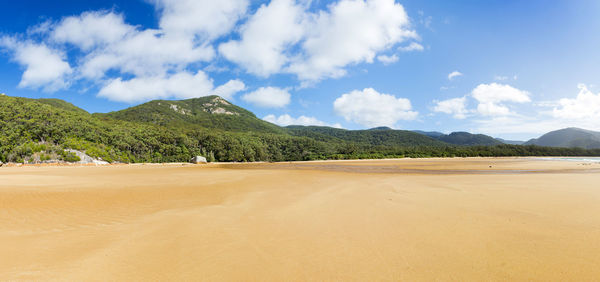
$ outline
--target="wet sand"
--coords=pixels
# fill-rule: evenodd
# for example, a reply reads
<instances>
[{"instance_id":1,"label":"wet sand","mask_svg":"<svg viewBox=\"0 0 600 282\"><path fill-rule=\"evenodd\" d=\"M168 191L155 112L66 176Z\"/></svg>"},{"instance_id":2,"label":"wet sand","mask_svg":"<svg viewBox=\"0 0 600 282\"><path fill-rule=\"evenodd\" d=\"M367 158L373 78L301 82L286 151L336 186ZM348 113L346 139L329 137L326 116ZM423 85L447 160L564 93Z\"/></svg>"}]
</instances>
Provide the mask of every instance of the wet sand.
<instances>
[{"instance_id":1,"label":"wet sand","mask_svg":"<svg viewBox=\"0 0 600 282\"><path fill-rule=\"evenodd\" d=\"M438 159L239 164L183 165L132 165L84 167L1 167L0 173L0 280L222 280L264 281L269 280L422 280L558 280L600 280L600 164L584 165L580 163L508 158Z\"/></svg>"}]
</instances>

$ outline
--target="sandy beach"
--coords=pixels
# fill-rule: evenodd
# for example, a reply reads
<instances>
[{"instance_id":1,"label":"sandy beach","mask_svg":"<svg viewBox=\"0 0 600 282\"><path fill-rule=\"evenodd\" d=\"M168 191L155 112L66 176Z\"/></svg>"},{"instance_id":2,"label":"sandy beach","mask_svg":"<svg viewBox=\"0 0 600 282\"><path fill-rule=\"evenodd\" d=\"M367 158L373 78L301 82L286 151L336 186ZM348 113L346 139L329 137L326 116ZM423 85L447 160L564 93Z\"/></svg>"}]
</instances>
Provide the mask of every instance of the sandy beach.
<instances>
[{"instance_id":1,"label":"sandy beach","mask_svg":"<svg viewBox=\"0 0 600 282\"><path fill-rule=\"evenodd\" d=\"M134 281L139 280L278 281L335 280L362 281L463 281L470 280L587 281L600 280L600 165L521 158L426 159L189 165L128 165L85 167L0 167L0 280Z\"/></svg>"}]
</instances>

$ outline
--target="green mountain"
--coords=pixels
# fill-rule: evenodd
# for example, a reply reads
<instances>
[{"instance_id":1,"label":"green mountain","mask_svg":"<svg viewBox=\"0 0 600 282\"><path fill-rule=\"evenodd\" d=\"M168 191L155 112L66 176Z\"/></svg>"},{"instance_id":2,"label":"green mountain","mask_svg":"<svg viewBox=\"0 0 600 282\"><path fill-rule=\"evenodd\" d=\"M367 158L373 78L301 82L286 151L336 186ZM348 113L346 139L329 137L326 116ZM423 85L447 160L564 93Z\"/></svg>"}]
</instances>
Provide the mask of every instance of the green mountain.
<instances>
[{"instance_id":1,"label":"green mountain","mask_svg":"<svg viewBox=\"0 0 600 282\"><path fill-rule=\"evenodd\" d=\"M481 134L473 134L466 132L454 132L448 135L444 135L437 138L438 140L452 144L468 146L481 145L487 146L492 145L499 145L503 143L489 136Z\"/></svg>"},{"instance_id":2,"label":"green mountain","mask_svg":"<svg viewBox=\"0 0 600 282\"><path fill-rule=\"evenodd\" d=\"M85 110L81 109L70 103L59 99L47 98L43 98L41 99L37 99L37 101L43 104L49 105L51 106L69 111L77 112L82 113L87 113Z\"/></svg>"},{"instance_id":3,"label":"green mountain","mask_svg":"<svg viewBox=\"0 0 600 282\"><path fill-rule=\"evenodd\" d=\"M176 101L164 100L156 100L133 107L118 111L105 114L96 114L119 120L150 123L168 127L205 128L242 132L257 132L284 133L280 127L257 118L253 113L235 105L218 96L209 96L205 97Z\"/></svg>"},{"instance_id":4,"label":"green mountain","mask_svg":"<svg viewBox=\"0 0 600 282\"><path fill-rule=\"evenodd\" d=\"M593 131L577 128L566 128L564 129L558 130L547 133L536 139L531 139L524 144L528 145L551 146L554 147L578 147L588 149L600 148L600 132Z\"/></svg>"},{"instance_id":5,"label":"green mountain","mask_svg":"<svg viewBox=\"0 0 600 282\"><path fill-rule=\"evenodd\" d=\"M486 135L480 134L473 134L466 132L453 132L448 135L438 132L429 132L414 130L413 132L428 136L437 140L450 144L464 146L486 146L499 145L504 143L498 140Z\"/></svg>"},{"instance_id":6,"label":"green mountain","mask_svg":"<svg viewBox=\"0 0 600 282\"><path fill-rule=\"evenodd\" d=\"M288 131L291 135L309 137L318 140L332 142L344 141L349 142L374 146L439 146L441 147L449 145L434 139L411 131L401 130L395 130L383 127L366 130L349 130L319 126L287 126Z\"/></svg>"},{"instance_id":7,"label":"green mountain","mask_svg":"<svg viewBox=\"0 0 600 282\"><path fill-rule=\"evenodd\" d=\"M348 130L325 127L301 126L280 127L259 119L252 113L215 96L179 101L154 101L120 111L106 114L91 114L69 103L55 99L30 99L0 95L0 162L37 163L47 161L76 161L80 159L73 150L81 151L92 157L110 162L188 162L193 156L202 155L213 161L283 161L329 159L392 158L405 157L504 156L552 155L589 156L600 156L600 149L594 150L507 145L487 146L456 146L410 131L385 129L367 130Z\"/></svg>"},{"instance_id":8,"label":"green mountain","mask_svg":"<svg viewBox=\"0 0 600 282\"><path fill-rule=\"evenodd\" d=\"M90 114L80 109L73 109L66 103L52 101L13 97L2 95L0 99L0 162L35 162L47 160L70 160L72 156L64 154L66 148L83 151L92 157L111 162L187 162L194 155L214 156L215 161L249 161L262 160L275 161L325 158L336 153L334 146L306 138L289 136L283 129L255 118L249 112L236 108L223 108L229 111L235 109L243 119L232 121L228 128L239 128L245 126L283 132L281 133L266 133L259 130L228 131L213 127L224 120L218 115L206 129L200 125L188 127L183 123L172 121L161 124L146 120L143 116L136 117L129 111L124 112L130 114L114 118L106 114ZM140 115L148 114L161 120L168 120L169 115L162 119L160 112L139 112ZM219 106L213 109L220 112ZM178 126L165 126L174 124Z\"/></svg>"}]
</instances>

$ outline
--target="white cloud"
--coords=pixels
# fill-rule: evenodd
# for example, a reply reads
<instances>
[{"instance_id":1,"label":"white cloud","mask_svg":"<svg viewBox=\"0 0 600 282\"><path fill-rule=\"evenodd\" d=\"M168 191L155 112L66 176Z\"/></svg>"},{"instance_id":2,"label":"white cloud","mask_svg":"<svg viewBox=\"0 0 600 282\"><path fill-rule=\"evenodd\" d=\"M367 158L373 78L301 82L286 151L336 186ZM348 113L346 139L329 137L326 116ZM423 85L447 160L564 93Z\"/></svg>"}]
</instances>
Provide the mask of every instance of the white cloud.
<instances>
[{"instance_id":1,"label":"white cloud","mask_svg":"<svg viewBox=\"0 0 600 282\"><path fill-rule=\"evenodd\" d=\"M448 75L448 80L452 80L457 77L462 76L464 75L460 72L458 71L454 71L449 74Z\"/></svg>"},{"instance_id":2,"label":"white cloud","mask_svg":"<svg viewBox=\"0 0 600 282\"><path fill-rule=\"evenodd\" d=\"M212 95L217 95L222 97L226 99L230 99L237 93L246 89L246 88L245 84L241 81L237 79L233 79L235 80L231 80L224 84L215 88L213 92L212 91Z\"/></svg>"},{"instance_id":3,"label":"white cloud","mask_svg":"<svg viewBox=\"0 0 600 282\"><path fill-rule=\"evenodd\" d=\"M246 94L241 98L245 101L260 107L269 108L280 108L285 106L290 103L291 95L287 90L275 87L262 87L254 91Z\"/></svg>"},{"instance_id":4,"label":"white cloud","mask_svg":"<svg viewBox=\"0 0 600 282\"><path fill-rule=\"evenodd\" d=\"M19 87L36 89L41 88L47 92L54 92L68 87L67 76L71 74L72 70L68 62L64 59L65 57L61 52L52 49L44 44L38 44L30 42L22 42L10 37L0 37L0 46L9 50L13 53L13 60L26 68L19 83Z\"/></svg>"},{"instance_id":5,"label":"white cloud","mask_svg":"<svg viewBox=\"0 0 600 282\"><path fill-rule=\"evenodd\" d=\"M434 111L436 112L440 112L453 115L454 118L459 119L465 119L468 112L466 108L466 97L461 97L459 98L454 98L446 100L440 101L434 101L436 105L435 104Z\"/></svg>"},{"instance_id":6,"label":"white cloud","mask_svg":"<svg viewBox=\"0 0 600 282\"><path fill-rule=\"evenodd\" d=\"M386 65L394 63L398 61L399 59L399 57L395 54L391 56L385 55L379 55L377 58L379 61Z\"/></svg>"},{"instance_id":7,"label":"white cloud","mask_svg":"<svg viewBox=\"0 0 600 282\"><path fill-rule=\"evenodd\" d=\"M250 73L264 77L280 72L296 74L301 81L318 81L325 78L335 78L345 75L347 65L362 63L372 63L378 53L389 49L395 45L409 39L418 39L417 33L410 29L410 21L402 5L396 4L394 0L342 0L329 5L327 9L316 12L306 11L310 5L299 3L293 0L273 0L267 5L263 5L240 28L240 40L232 40L219 46L220 53L227 59L240 65ZM422 46L414 42L401 50L422 50ZM390 62L398 57L381 55L380 61Z\"/></svg>"},{"instance_id":8,"label":"white cloud","mask_svg":"<svg viewBox=\"0 0 600 282\"><path fill-rule=\"evenodd\" d=\"M475 121L476 125L476 131L491 135L508 134L517 134L532 137L532 135L538 135L562 128L568 127L574 125L569 125L559 120L551 119L540 117L506 116L496 116L488 119L478 120Z\"/></svg>"},{"instance_id":9,"label":"white cloud","mask_svg":"<svg viewBox=\"0 0 600 282\"><path fill-rule=\"evenodd\" d=\"M192 98L213 95L219 95L227 99L231 98L236 92L246 88L242 81L233 80L215 89L213 85L213 81L202 71L198 71L195 75L186 71L167 76L145 77L139 77L128 80L124 80L117 78L109 81L100 91L98 96L107 98L114 101L127 102L131 103L145 100L173 98L182 99Z\"/></svg>"},{"instance_id":10,"label":"white cloud","mask_svg":"<svg viewBox=\"0 0 600 282\"><path fill-rule=\"evenodd\" d=\"M304 32L301 22L303 15L303 8L292 0L273 0L267 5L262 5L241 28L241 40L237 41L234 40L220 45L219 50L222 55L229 60L237 63L244 67L248 72L261 76L267 76L279 72L284 64L288 63L289 59L284 50L289 46L298 42L301 38Z\"/></svg>"},{"instance_id":11,"label":"white cloud","mask_svg":"<svg viewBox=\"0 0 600 282\"><path fill-rule=\"evenodd\" d=\"M398 47L398 50L404 52L419 51L423 51L424 49L424 47L420 44L415 42L411 42L410 44L406 46L402 46Z\"/></svg>"},{"instance_id":12,"label":"white cloud","mask_svg":"<svg viewBox=\"0 0 600 282\"><path fill-rule=\"evenodd\" d=\"M299 118L294 118L287 114L281 115L278 117L272 114L264 117L263 120L282 126L297 125L311 126L309 125L318 126L327 126L339 128L343 127L339 123L335 124L329 124L325 122L321 121L314 117L308 117L303 115L298 117Z\"/></svg>"},{"instance_id":13,"label":"white cloud","mask_svg":"<svg viewBox=\"0 0 600 282\"><path fill-rule=\"evenodd\" d=\"M193 63L211 60L214 56L214 49L205 42L198 42L193 35L188 33L151 29L140 30L133 26L125 23L123 15L103 11L99 12L87 12L80 15L67 17L56 24L47 27L52 43L69 43L79 47L84 55L77 70L78 76L92 80L102 79L108 71L115 70L122 74L131 74L144 77L159 76L164 76L171 71L178 71Z\"/></svg>"},{"instance_id":14,"label":"white cloud","mask_svg":"<svg viewBox=\"0 0 600 282\"><path fill-rule=\"evenodd\" d=\"M554 117L571 120L584 120L582 119L592 120L597 123L600 121L600 92L596 95L588 89L586 85L582 84L578 84L579 92L574 99L564 98L558 101L559 106L554 108L552 113Z\"/></svg>"},{"instance_id":15,"label":"white cloud","mask_svg":"<svg viewBox=\"0 0 600 282\"><path fill-rule=\"evenodd\" d=\"M109 94L118 89L127 90L128 95L138 95L134 89L142 89L141 82L169 85L168 81L204 69L229 69L218 64L214 45L226 40L218 46L219 54L252 74L264 77L274 74L290 74L295 76L305 85L345 75L348 67L362 63L372 63L376 58L384 63L392 63L398 60L398 55L383 55L406 41L407 45L399 51L422 50L423 46L411 40L419 40L402 5L392 0L338 0L317 11L309 0L273 0L261 6L252 14L248 14L250 0L146 0L155 5L158 16L158 28L148 28L127 23L123 14L105 10L88 12L54 21L50 20L30 28L24 36L36 39L36 43L28 43L28 51L46 58L37 62L18 55L25 52L15 50L15 60L26 67L21 87L42 87L49 92L65 88L75 81L105 86L99 96L120 99ZM178 97L180 93L192 92L193 88L185 91L164 86L172 91L163 95L139 93L139 98L126 96L128 101L140 101L158 96ZM68 53L69 57L57 50L66 49L68 44L77 47ZM236 92L240 85L232 85Z\"/></svg>"},{"instance_id":16,"label":"white cloud","mask_svg":"<svg viewBox=\"0 0 600 282\"><path fill-rule=\"evenodd\" d=\"M115 43L88 54L84 59L81 68L81 73L85 78L95 79L103 77L108 70L117 70L123 74L132 74L138 76L152 76L163 75L172 70L179 70L193 63L203 61L207 61L213 58L214 54L212 47L203 45L201 46L196 46L193 41L189 38L164 34L157 30L148 29L143 31L132 34Z\"/></svg>"},{"instance_id":17,"label":"white cloud","mask_svg":"<svg viewBox=\"0 0 600 282\"><path fill-rule=\"evenodd\" d=\"M70 43L75 45L84 50L88 50L99 45L104 45L114 43L122 39L127 34L135 31L135 27L125 24L123 16L110 12L98 11L96 12L87 12L77 16L66 17L55 26L52 29L50 36L53 41L60 43Z\"/></svg>"},{"instance_id":18,"label":"white cloud","mask_svg":"<svg viewBox=\"0 0 600 282\"><path fill-rule=\"evenodd\" d=\"M411 104L409 100L404 98L397 98L392 95L380 93L371 88L367 88L361 91L357 90L342 95L334 101L334 111L339 115L350 121L369 127L384 126L394 127L399 120L412 120L416 118L418 113L412 110Z\"/></svg>"},{"instance_id":19,"label":"white cloud","mask_svg":"<svg viewBox=\"0 0 600 282\"><path fill-rule=\"evenodd\" d=\"M508 107L504 104L505 102L520 103L525 103L531 101L529 97L530 93L529 92L517 89L509 85L494 83L489 84L480 84L471 93L473 97L479 102L477 110L480 114L487 116L500 116L513 114Z\"/></svg>"},{"instance_id":20,"label":"white cloud","mask_svg":"<svg viewBox=\"0 0 600 282\"><path fill-rule=\"evenodd\" d=\"M213 39L228 33L232 30L237 22L246 12L249 2L248 0L156 0L154 1L161 14L160 22L159 24L162 30L169 34L176 34L188 36L193 35L199 36L202 39Z\"/></svg>"},{"instance_id":21,"label":"white cloud","mask_svg":"<svg viewBox=\"0 0 600 282\"><path fill-rule=\"evenodd\" d=\"M495 116L488 119L480 120L475 121L478 126L478 131L490 134L520 134L532 137L531 134L543 134L555 130L570 127L577 127L592 130L600 130L600 123L597 122L600 118L600 93L594 95L584 84L578 85L579 91L575 98L564 98L554 102L546 102L536 105L540 107L544 107L553 106L553 111L546 111L538 110L536 116Z\"/></svg>"},{"instance_id":22,"label":"white cloud","mask_svg":"<svg viewBox=\"0 0 600 282\"><path fill-rule=\"evenodd\" d=\"M297 75L301 80L316 81L328 77L339 77L345 75L347 65L365 62L372 63L377 53L385 50L408 39L418 38L416 32L410 29L410 21L402 5L398 4L393 0L342 0L329 6L329 11L322 11L309 17L306 37L302 44L302 54L296 56L287 70Z\"/></svg>"}]
</instances>

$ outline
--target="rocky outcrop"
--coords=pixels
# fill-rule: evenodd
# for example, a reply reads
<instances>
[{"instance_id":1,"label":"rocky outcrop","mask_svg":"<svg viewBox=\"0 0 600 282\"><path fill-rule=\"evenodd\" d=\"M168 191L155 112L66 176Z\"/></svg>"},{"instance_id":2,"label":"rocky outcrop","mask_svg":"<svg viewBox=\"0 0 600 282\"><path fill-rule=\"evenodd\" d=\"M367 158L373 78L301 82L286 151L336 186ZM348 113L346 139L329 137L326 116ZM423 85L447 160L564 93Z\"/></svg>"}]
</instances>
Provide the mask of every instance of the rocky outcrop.
<instances>
[{"instance_id":1,"label":"rocky outcrop","mask_svg":"<svg viewBox=\"0 0 600 282\"><path fill-rule=\"evenodd\" d=\"M180 108L176 105L175 104L171 104L170 107L172 110L178 113L185 115L190 115L190 111L186 109L182 108Z\"/></svg>"},{"instance_id":2,"label":"rocky outcrop","mask_svg":"<svg viewBox=\"0 0 600 282\"><path fill-rule=\"evenodd\" d=\"M89 156L83 152L77 150L69 149L65 149L66 152L69 152L74 154L81 159L80 160L80 161L75 163L83 164L87 164L104 165L109 164L109 163L100 159L96 159Z\"/></svg>"},{"instance_id":3,"label":"rocky outcrop","mask_svg":"<svg viewBox=\"0 0 600 282\"><path fill-rule=\"evenodd\" d=\"M239 115L239 113L235 112L228 111L224 108L219 106L222 106L220 105L227 106L231 105L230 103L223 99L219 97L215 97L210 103L204 103L203 106L206 107L202 110L204 111L213 114L237 115Z\"/></svg>"},{"instance_id":4,"label":"rocky outcrop","mask_svg":"<svg viewBox=\"0 0 600 282\"><path fill-rule=\"evenodd\" d=\"M196 156L192 158L190 162L196 164L203 164L207 163L207 159L205 157L201 156Z\"/></svg>"}]
</instances>

